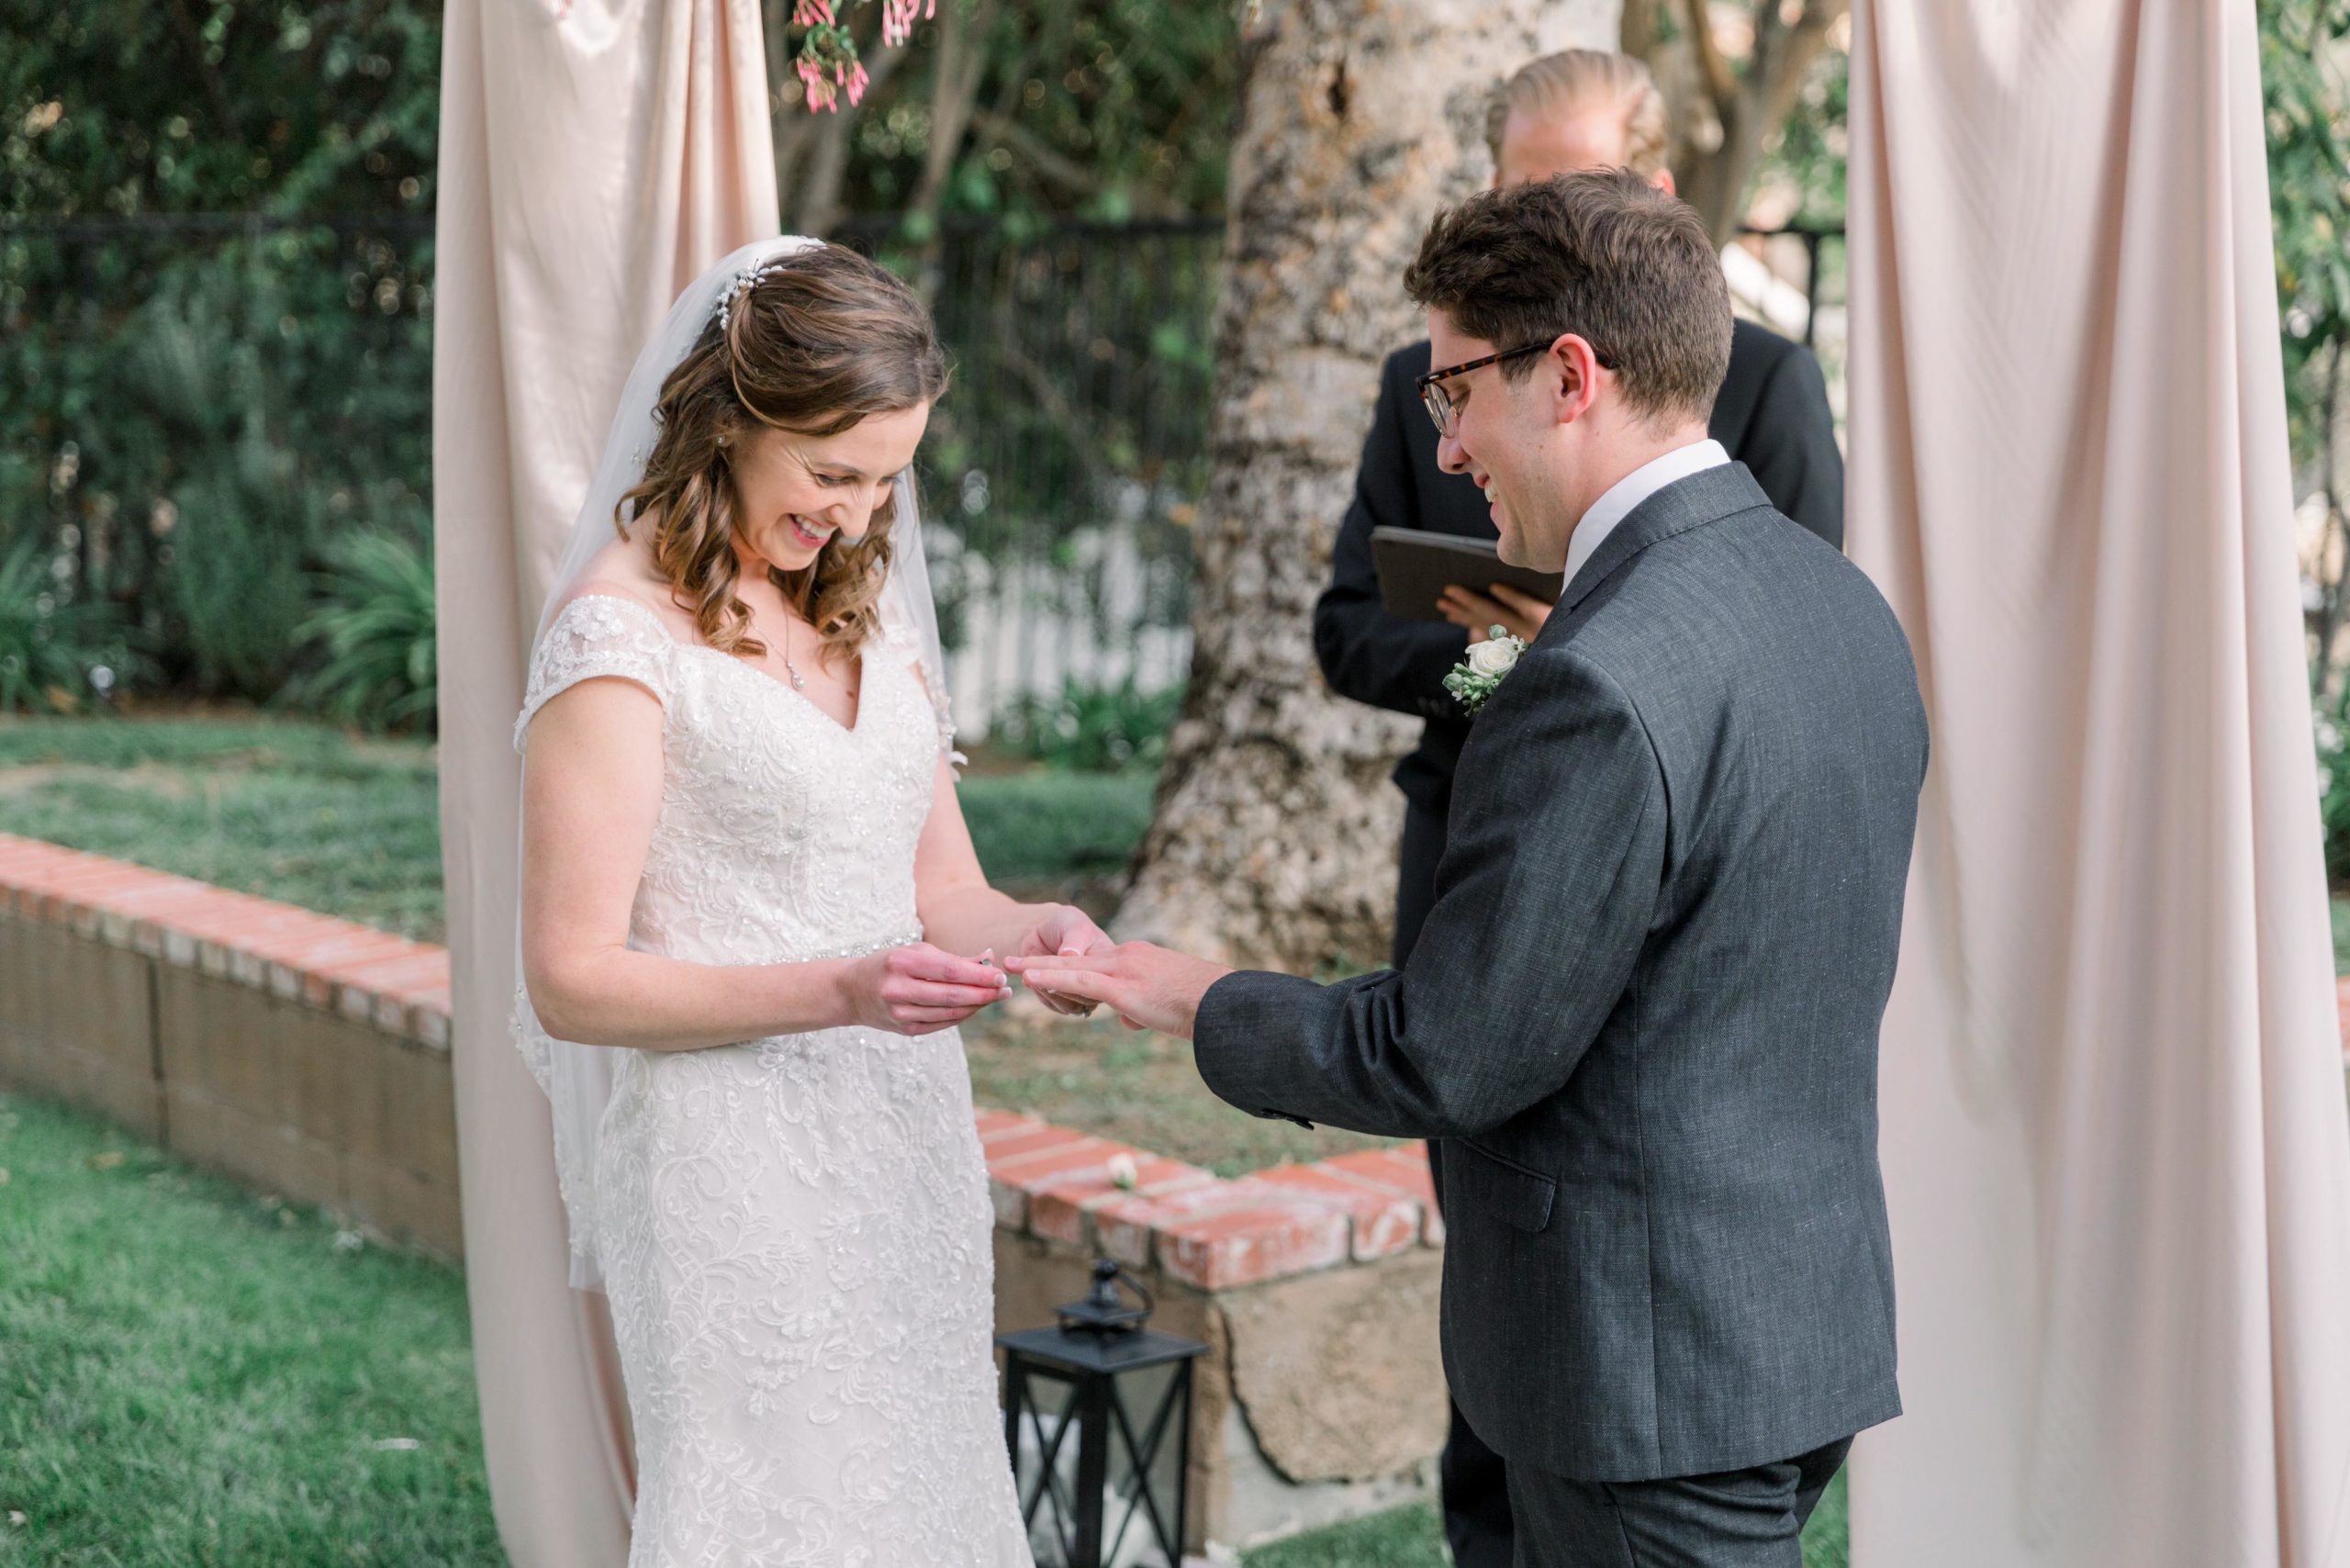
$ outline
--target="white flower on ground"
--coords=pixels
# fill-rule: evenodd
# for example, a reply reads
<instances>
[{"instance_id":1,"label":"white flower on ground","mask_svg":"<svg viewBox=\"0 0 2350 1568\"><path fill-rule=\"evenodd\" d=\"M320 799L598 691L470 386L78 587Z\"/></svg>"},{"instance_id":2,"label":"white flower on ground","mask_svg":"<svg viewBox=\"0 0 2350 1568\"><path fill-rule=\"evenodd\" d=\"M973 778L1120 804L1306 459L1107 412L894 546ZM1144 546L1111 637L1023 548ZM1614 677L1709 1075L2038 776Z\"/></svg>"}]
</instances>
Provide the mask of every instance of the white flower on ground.
<instances>
[{"instance_id":1,"label":"white flower on ground","mask_svg":"<svg viewBox=\"0 0 2350 1568\"><path fill-rule=\"evenodd\" d=\"M1122 1190L1133 1190L1138 1182L1138 1169L1132 1154L1121 1152L1111 1156L1107 1162L1107 1175L1112 1185Z\"/></svg>"}]
</instances>

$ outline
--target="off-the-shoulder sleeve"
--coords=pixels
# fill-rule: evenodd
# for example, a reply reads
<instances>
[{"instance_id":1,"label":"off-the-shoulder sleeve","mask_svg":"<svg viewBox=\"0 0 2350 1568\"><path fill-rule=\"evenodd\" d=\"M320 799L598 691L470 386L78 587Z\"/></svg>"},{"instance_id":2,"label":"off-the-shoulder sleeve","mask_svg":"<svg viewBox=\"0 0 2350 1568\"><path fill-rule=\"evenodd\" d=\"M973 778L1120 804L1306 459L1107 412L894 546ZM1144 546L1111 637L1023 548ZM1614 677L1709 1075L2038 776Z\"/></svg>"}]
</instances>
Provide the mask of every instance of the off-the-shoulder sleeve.
<instances>
[{"instance_id":1,"label":"off-the-shoulder sleeve","mask_svg":"<svg viewBox=\"0 0 2350 1568\"><path fill-rule=\"evenodd\" d=\"M539 643L532 660L523 707L515 726L514 742L520 750L531 720L547 700L582 680L609 677L628 679L644 688L666 707L670 701L677 644L652 610L635 601L600 593L580 596L560 610Z\"/></svg>"}]
</instances>

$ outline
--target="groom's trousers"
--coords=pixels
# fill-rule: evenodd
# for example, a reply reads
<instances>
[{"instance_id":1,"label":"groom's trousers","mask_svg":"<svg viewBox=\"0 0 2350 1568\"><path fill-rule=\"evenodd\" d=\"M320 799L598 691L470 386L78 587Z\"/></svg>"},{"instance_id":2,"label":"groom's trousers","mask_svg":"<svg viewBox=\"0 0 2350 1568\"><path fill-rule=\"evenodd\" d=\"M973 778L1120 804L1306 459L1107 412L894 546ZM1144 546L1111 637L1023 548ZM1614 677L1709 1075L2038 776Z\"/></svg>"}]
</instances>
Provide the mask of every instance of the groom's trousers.
<instances>
[{"instance_id":1,"label":"groom's trousers","mask_svg":"<svg viewBox=\"0 0 2350 1568\"><path fill-rule=\"evenodd\" d=\"M1507 1466L1508 1487L1516 1527L1516 1568L1802 1568L1801 1533L1825 1488L1844 1462L1852 1441L1846 1438L1792 1460L1716 1474L1624 1484L1582 1482L1550 1474L1519 1462Z\"/></svg>"}]
</instances>

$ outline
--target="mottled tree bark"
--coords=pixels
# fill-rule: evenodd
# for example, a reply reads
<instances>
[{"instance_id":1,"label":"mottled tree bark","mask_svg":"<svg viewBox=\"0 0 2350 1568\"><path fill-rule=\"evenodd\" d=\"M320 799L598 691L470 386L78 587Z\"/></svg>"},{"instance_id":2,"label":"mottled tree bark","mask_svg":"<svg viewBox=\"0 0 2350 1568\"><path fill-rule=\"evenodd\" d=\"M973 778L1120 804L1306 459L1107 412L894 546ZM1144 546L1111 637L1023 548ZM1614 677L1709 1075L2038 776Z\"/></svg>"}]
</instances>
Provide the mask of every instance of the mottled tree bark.
<instances>
[{"instance_id":1,"label":"mottled tree bark","mask_svg":"<svg viewBox=\"0 0 2350 1568\"><path fill-rule=\"evenodd\" d=\"M1311 606L1326 579L1330 544L1346 507L1384 355L1424 332L1399 281L1435 211L1491 181L1483 128L1489 93L1520 62L1550 49L1615 44L1617 0L1268 0L1245 21L1241 118L1233 151L1225 278L1219 306L1210 488L1198 529L1193 656L1186 710L1171 734L1156 812L1118 927L1192 951L1306 972L1334 960L1369 965L1385 958L1392 924L1400 798L1385 777L1417 725L1332 696L1311 650Z\"/></svg>"}]
</instances>

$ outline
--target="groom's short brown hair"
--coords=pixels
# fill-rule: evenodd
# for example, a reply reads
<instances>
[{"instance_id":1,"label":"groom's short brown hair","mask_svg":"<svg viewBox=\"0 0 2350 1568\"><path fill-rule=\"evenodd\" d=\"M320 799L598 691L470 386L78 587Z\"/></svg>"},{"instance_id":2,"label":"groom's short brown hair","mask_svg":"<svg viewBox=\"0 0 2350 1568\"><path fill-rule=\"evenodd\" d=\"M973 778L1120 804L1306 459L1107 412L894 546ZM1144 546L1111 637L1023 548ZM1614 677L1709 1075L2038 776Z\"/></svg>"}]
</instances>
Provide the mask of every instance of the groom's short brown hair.
<instances>
[{"instance_id":1,"label":"groom's short brown hair","mask_svg":"<svg viewBox=\"0 0 2350 1568\"><path fill-rule=\"evenodd\" d=\"M1693 207L1626 170L1601 170L1482 192L1437 216L1404 280L1415 303L1439 310L1461 332L1504 351L1574 333L1584 338L1617 376L1627 409L1658 425L1707 418L1728 367L1732 319L1726 283L1708 233ZM1499 367L1513 381L1531 373L1537 357L1520 355Z\"/></svg>"}]
</instances>

